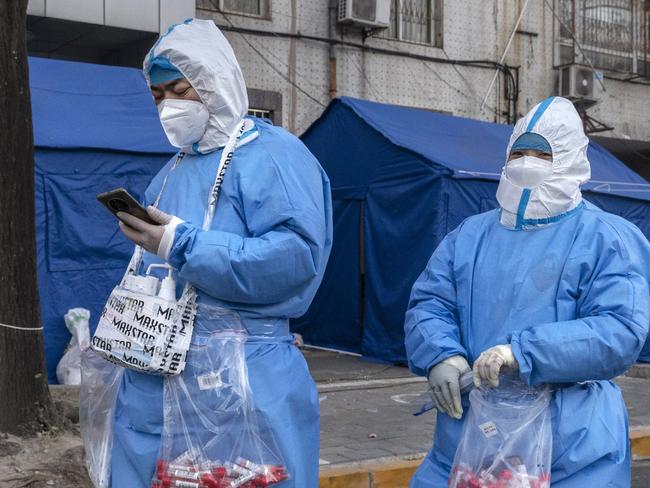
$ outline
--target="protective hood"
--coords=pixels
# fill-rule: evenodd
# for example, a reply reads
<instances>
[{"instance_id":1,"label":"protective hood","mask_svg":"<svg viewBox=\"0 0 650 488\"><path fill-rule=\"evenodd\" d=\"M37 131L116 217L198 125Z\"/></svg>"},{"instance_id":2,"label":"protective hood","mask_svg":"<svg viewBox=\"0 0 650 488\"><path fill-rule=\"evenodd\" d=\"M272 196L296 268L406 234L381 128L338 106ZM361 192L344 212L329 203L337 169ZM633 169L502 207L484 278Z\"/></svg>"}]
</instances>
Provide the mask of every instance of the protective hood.
<instances>
[{"instance_id":1,"label":"protective hood","mask_svg":"<svg viewBox=\"0 0 650 488\"><path fill-rule=\"evenodd\" d=\"M212 21L193 19L188 19L184 23L172 26L158 39L145 58L143 65L143 70L147 83L151 85L149 72L153 63L165 65L167 63L181 72L195 89L209 113L209 118L207 128L201 139L190 147L180 149L190 153L207 153L225 145L229 137L247 113L248 109L247 91L242 73L229 42Z\"/></svg>"},{"instance_id":2,"label":"protective hood","mask_svg":"<svg viewBox=\"0 0 650 488\"><path fill-rule=\"evenodd\" d=\"M552 171L541 183L531 188L524 188L511 181L506 174L506 165L503 169L497 193L497 199L501 207L501 224L516 229L550 224L561 219L580 206L582 200L580 186L589 180L591 175L590 166L587 156L588 139L584 132L582 121L570 100L558 97L551 97L538 104L523 118L518 121L511 136L506 155L506 161L514 143L523 133L535 133L545 138L551 146L553 156Z\"/></svg>"}]
</instances>

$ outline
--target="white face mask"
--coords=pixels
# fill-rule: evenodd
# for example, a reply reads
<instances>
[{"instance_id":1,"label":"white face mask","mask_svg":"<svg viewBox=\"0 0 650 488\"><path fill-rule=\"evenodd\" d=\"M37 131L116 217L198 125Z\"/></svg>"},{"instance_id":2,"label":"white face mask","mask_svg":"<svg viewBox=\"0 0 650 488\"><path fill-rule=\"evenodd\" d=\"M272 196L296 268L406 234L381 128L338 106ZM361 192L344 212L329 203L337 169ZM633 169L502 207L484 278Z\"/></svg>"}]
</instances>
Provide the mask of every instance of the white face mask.
<instances>
[{"instance_id":1,"label":"white face mask","mask_svg":"<svg viewBox=\"0 0 650 488\"><path fill-rule=\"evenodd\" d=\"M552 162L532 156L525 156L511 160L507 162L505 171L508 178L511 182L520 187L527 188L533 188L539 185L547 178L552 175Z\"/></svg>"},{"instance_id":2,"label":"white face mask","mask_svg":"<svg viewBox=\"0 0 650 488\"><path fill-rule=\"evenodd\" d=\"M209 117L209 112L203 103L194 100L176 99L164 99L157 105L160 119L166 134L171 144L178 148L188 147L201 139L206 130Z\"/></svg>"}]
</instances>

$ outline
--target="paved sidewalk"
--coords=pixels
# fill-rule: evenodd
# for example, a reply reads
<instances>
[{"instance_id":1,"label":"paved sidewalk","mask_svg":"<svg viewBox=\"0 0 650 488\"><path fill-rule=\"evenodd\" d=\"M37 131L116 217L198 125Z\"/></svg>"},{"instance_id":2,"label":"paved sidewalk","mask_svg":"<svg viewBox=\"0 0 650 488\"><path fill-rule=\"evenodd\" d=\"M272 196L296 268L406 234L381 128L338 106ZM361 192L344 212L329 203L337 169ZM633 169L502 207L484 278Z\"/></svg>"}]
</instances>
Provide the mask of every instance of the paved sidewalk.
<instances>
[{"instance_id":1,"label":"paved sidewalk","mask_svg":"<svg viewBox=\"0 0 650 488\"><path fill-rule=\"evenodd\" d=\"M634 378L624 376L616 379L615 382L621 388L628 411L630 429L638 429L644 427L650 427L650 379Z\"/></svg>"},{"instance_id":2,"label":"paved sidewalk","mask_svg":"<svg viewBox=\"0 0 650 488\"><path fill-rule=\"evenodd\" d=\"M415 418L411 413L411 407L420 392L427 390L424 382L402 384L374 385L361 381L357 389L329 390L320 393L321 405L321 458L329 464L364 460L379 457L413 455L421 454L430 448L435 425L435 413L431 412ZM616 380L623 392L628 408L630 430L650 427L650 380L623 377Z\"/></svg>"},{"instance_id":3,"label":"paved sidewalk","mask_svg":"<svg viewBox=\"0 0 650 488\"><path fill-rule=\"evenodd\" d=\"M321 406L321 488L328 488L395 488L404 487L422 457L430 448L435 427L435 414L431 412L418 417L411 415L412 405L419 394L427 389L423 378L413 377L406 367L392 366L338 353L305 349L305 357L318 384ZM622 390L628 409L630 429L638 437L632 441L635 458L650 456L650 378L619 377L616 382ZM646 462L634 464L634 488L650 488L650 468Z\"/></svg>"},{"instance_id":4,"label":"paved sidewalk","mask_svg":"<svg viewBox=\"0 0 650 488\"><path fill-rule=\"evenodd\" d=\"M307 346L302 351L308 363L312 375L318 384L347 381L380 380L415 377L406 366L397 366L378 361L369 360L359 356L331 351L316 349Z\"/></svg>"},{"instance_id":5,"label":"paved sidewalk","mask_svg":"<svg viewBox=\"0 0 650 488\"><path fill-rule=\"evenodd\" d=\"M410 384L373 388L362 387L354 390L332 391L321 393L321 454L322 464L333 464L393 456L406 456L419 455L429 449L435 424L435 414L429 413L416 417L411 415L411 404L420 392L424 391L425 383Z\"/></svg>"}]
</instances>

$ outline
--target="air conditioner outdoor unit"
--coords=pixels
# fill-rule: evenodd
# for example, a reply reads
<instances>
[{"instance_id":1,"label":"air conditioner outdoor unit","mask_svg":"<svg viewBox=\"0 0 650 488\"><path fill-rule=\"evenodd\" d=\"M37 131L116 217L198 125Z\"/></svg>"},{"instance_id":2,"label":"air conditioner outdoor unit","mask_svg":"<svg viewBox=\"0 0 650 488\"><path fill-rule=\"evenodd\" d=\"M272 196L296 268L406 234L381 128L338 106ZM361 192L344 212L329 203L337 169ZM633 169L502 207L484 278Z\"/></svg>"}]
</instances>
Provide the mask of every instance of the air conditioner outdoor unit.
<instances>
[{"instance_id":1,"label":"air conditioner outdoor unit","mask_svg":"<svg viewBox=\"0 0 650 488\"><path fill-rule=\"evenodd\" d=\"M592 69L588 67L573 64L564 66L559 69L558 85L558 94L563 97L567 98L577 104L586 105L593 105L599 101L599 85L596 78L597 74Z\"/></svg>"},{"instance_id":2,"label":"air conditioner outdoor unit","mask_svg":"<svg viewBox=\"0 0 650 488\"><path fill-rule=\"evenodd\" d=\"M390 19L390 4L391 0L339 0L339 10L338 19L340 23L352 24L363 27L370 28L388 28Z\"/></svg>"}]
</instances>

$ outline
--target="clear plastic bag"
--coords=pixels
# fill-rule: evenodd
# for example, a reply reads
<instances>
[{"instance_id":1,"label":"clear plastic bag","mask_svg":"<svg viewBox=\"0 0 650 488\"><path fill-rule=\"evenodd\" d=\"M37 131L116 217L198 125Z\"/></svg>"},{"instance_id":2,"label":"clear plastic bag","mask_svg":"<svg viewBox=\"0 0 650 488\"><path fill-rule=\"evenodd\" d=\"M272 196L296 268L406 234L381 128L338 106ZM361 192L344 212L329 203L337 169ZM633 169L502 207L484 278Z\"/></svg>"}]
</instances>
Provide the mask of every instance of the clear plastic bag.
<instances>
[{"instance_id":1,"label":"clear plastic bag","mask_svg":"<svg viewBox=\"0 0 650 488\"><path fill-rule=\"evenodd\" d=\"M68 346L63 356L57 365L56 371L57 379L60 384L69 385L81 385L81 357L82 351L86 350L89 346L90 341L89 326L90 311L83 308L74 308L69 310L64 317L65 323L72 337Z\"/></svg>"},{"instance_id":2,"label":"clear plastic bag","mask_svg":"<svg viewBox=\"0 0 650 488\"><path fill-rule=\"evenodd\" d=\"M456 453L448 487L453 488L550 488L552 436L549 406L552 392L546 387L531 388L514 375L501 376L499 388L477 388L470 393L470 408Z\"/></svg>"},{"instance_id":3,"label":"clear plastic bag","mask_svg":"<svg viewBox=\"0 0 650 488\"><path fill-rule=\"evenodd\" d=\"M193 339L187 358L186 368L180 375L164 378L164 424L161 447L152 486L162 488L260 488L273 486L289 478L284 462L273 433L265 420L254 407L248 379L244 348L247 336L237 314L222 308L199 305Z\"/></svg>"},{"instance_id":4,"label":"clear plastic bag","mask_svg":"<svg viewBox=\"0 0 650 488\"><path fill-rule=\"evenodd\" d=\"M85 449L86 464L90 478L96 488L110 488L111 454L113 442L113 425L115 414L115 405L124 370L123 368L105 360L90 349L87 349L81 353L82 377L80 392L80 430Z\"/></svg>"}]
</instances>

